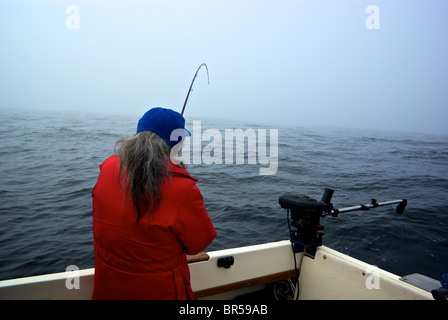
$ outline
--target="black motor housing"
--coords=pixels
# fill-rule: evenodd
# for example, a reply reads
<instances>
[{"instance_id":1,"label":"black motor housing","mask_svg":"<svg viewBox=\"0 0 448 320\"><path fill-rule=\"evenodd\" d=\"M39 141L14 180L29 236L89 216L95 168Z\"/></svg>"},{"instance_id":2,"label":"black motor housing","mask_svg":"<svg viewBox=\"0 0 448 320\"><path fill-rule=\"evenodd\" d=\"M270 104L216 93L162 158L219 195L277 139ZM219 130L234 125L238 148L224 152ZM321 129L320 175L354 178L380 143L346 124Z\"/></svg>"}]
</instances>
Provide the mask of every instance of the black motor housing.
<instances>
[{"instance_id":1,"label":"black motor housing","mask_svg":"<svg viewBox=\"0 0 448 320\"><path fill-rule=\"evenodd\" d=\"M279 203L281 207L290 211L291 215L290 231L291 241L294 243L296 252L303 252L311 257L314 257L317 247L322 245L322 232L323 228L320 224L320 219L323 213L330 213L334 207L330 202L333 190L327 188L321 201L306 196L302 196L291 193L285 194L279 198Z\"/></svg>"}]
</instances>

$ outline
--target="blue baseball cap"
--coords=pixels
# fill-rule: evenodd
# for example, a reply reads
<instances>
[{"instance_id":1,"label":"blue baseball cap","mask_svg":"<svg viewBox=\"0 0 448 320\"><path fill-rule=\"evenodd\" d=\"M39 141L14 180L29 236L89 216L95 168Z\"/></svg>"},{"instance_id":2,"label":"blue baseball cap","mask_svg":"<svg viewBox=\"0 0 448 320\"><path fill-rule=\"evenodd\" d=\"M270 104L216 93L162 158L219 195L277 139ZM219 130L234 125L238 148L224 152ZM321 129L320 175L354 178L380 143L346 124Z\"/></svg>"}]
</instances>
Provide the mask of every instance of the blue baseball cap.
<instances>
[{"instance_id":1,"label":"blue baseball cap","mask_svg":"<svg viewBox=\"0 0 448 320\"><path fill-rule=\"evenodd\" d=\"M192 135L185 127L185 118L179 113L170 109L157 107L151 109L145 113L139 121L137 127L137 134L142 131L152 131L158 135L171 147L182 141L184 137Z\"/></svg>"}]
</instances>

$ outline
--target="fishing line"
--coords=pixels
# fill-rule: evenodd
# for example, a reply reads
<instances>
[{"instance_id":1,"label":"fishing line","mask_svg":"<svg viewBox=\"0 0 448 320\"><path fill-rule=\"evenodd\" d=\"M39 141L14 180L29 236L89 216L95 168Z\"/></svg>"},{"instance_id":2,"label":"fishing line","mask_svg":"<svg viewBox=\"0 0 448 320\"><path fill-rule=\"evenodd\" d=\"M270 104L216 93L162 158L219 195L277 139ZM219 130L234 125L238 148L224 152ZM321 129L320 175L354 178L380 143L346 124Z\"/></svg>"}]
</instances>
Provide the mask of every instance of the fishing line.
<instances>
[{"instance_id":1,"label":"fishing line","mask_svg":"<svg viewBox=\"0 0 448 320\"><path fill-rule=\"evenodd\" d=\"M211 94L211 87L209 81L208 83L208 101L209 111L209 115L210 119L213 119L212 107Z\"/></svg>"}]
</instances>

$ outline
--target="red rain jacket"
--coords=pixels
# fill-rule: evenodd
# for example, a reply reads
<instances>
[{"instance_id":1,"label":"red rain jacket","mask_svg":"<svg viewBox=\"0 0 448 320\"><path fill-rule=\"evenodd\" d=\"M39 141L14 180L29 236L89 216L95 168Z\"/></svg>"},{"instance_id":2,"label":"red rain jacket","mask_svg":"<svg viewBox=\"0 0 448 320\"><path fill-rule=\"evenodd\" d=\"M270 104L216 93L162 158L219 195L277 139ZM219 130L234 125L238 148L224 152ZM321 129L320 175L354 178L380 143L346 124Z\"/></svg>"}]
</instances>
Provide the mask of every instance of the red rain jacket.
<instances>
[{"instance_id":1,"label":"red rain jacket","mask_svg":"<svg viewBox=\"0 0 448 320\"><path fill-rule=\"evenodd\" d=\"M192 178L186 170L171 163L172 177L167 179L162 186L162 197L159 209L154 214L142 216L136 224L131 204L125 202L117 177L118 175L119 160L118 156L111 156L101 164L98 180L92 192L93 202L93 227L95 262L94 287L92 299L151 299L155 300L170 299L195 299L190 284L190 274L185 254L193 255L203 251L214 239L216 232L204 205L203 198L195 183L198 179Z\"/></svg>"}]
</instances>

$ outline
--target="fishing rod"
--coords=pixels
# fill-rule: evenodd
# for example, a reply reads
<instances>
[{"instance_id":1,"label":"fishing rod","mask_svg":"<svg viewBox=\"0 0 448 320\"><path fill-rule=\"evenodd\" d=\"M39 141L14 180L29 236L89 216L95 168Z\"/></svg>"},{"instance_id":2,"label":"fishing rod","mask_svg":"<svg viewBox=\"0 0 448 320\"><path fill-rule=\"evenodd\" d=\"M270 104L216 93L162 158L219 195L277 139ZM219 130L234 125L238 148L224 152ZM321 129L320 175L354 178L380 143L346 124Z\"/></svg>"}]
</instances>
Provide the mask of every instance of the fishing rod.
<instances>
[{"instance_id":1,"label":"fishing rod","mask_svg":"<svg viewBox=\"0 0 448 320\"><path fill-rule=\"evenodd\" d=\"M200 69L204 66L205 67L207 72L208 84L210 84L209 77L209 73L207 65L204 63L202 63L198 68L193 78L189 89L182 109L181 115L183 115L188 99L190 94L192 90L193 85L196 78Z\"/></svg>"}]
</instances>

